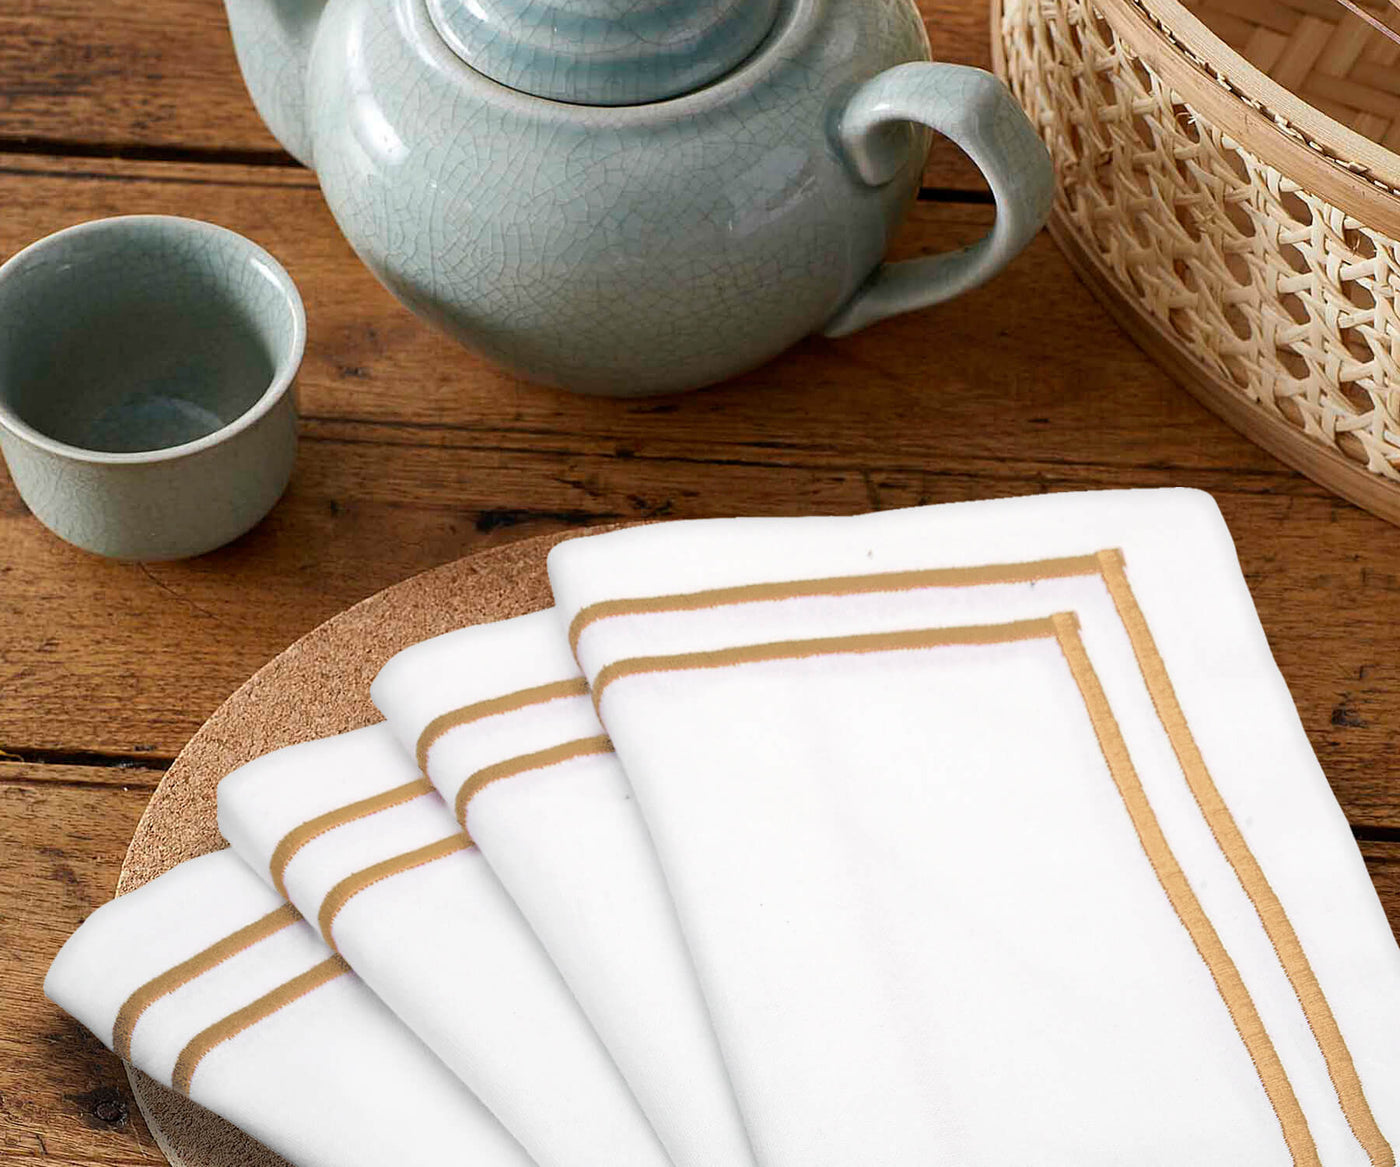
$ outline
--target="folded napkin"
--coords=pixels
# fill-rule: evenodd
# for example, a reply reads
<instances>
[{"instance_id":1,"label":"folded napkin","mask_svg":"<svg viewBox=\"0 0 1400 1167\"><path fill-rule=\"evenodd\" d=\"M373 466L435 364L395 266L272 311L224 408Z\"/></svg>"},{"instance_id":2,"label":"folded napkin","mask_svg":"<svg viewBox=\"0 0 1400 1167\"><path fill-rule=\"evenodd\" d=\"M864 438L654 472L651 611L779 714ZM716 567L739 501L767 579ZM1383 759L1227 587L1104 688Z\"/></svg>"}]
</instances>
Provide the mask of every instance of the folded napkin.
<instances>
[{"instance_id":1,"label":"folded napkin","mask_svg":"<svg viewBox=\"0 0 1400 1167\"><path fill-rule=\"evenodd\" d=\"M644 825L597 719L554 612L547 611L446 634L401 652L384 667L371 688L374 702L438 788L533 927L607 1045L677 1167L744 1167L752 1157L678 925Z\"/></svg>"},{"instance_id":2,"label":"folded napkin","mask_svg":"<svg viewBox=\"0 0 1400 1167\"><path fill-rule=\"evenodd\" d=\"M280 749L239 768L219 783L219 828L239 855L298 909L380 998L466 1083L542 1167L667 1167L665 1154L616 1067L539 942L479 853L462 834L448 809L382 723L346 734Z\"/></svg>"},{"instance_id":3,"label":"folded napkin","mask_svg":"<svg viewBox=\"0 0 1400 1167\"><path fill-rule=\"evenodd\" d=\"M1092 1164L1391 1164L1400 1134L1400 955L1345 821L1316 763L1256 617L1224 526L1210 497L1185 490L1051 496L926 508L846 519L734 520L663 524L566 542L551 552L550 578L575 651L655 842L759 1159L768 1167L868 1162Z\"/></svg>"},{"instance_id":4,"label":"folded napkin","mask_svg":"<svg viewBox=\"0 0 1400 1167\"><path fill-rule=\"evenodd\" d=\"M297 914L227 850L189 861L95 911L59 951L45 981L45 993L118 1054L149 1075L235 1124L298 1167L382 1167L387 1163L436 1167L445 1162L465 1162L486 1167L529 1167L530 1159L473 1095L379 1002Z\"/></svg>"}]
</instances>

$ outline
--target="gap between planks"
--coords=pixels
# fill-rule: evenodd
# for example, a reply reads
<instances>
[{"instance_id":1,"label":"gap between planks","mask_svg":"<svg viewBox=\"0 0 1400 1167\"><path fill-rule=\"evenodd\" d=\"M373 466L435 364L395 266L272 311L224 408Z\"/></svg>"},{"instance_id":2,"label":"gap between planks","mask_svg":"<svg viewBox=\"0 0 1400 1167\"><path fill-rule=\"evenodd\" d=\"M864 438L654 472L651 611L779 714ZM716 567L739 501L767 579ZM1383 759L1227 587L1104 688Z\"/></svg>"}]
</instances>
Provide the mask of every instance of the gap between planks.
<instances>
[{"instance_id":1,"label":"gap between planks","mask_svg":"<svg viewBox=\"0 0 1400 1167\"><path fill-rule=\"evenodd\" d=\"M1075 485L1096 474L1135 474L1134 485L1197 486L1214 494L1298 494L1321 498L1331 497L1330 493L1281 464L1256 467L1194 466L1163 461L1152 465L1048 456L1014 459L964 454L956 461L945 457L940 466L892 461L872 465L861 461L862 452L819 443L742 441L724 443L727 454L684 454L681 445L657 439L651 453L609 443L599 437L590 449L579 449L561 431L302 414L299 440L306 443L481 454L529 458L597 459L608 463L667 464L873 475L918 474L933 478L984 478L990 483L1006 480L1023 481L1041 474L1040 480ZM555 444L447 440L453 435L477 438L494 433L500 436L554 438ZM599 512L593 521L607 521L617 515ZM436 433L445 440L421 440Z\"/></svg>"},{"instance_id":2,"label":"gap between planks","mask_svg":"<svg viewBox=\"0 0 1400 1167\"><path fill-rule=\"evenodd\" d=\"M90 760L82 762L37 760L41 756L54 751L34 750L20 754L8 751L0 752L0 786L37 788L100 789L147 792L153 792L172 760L161 758L148 758L137 764L122 760L100 761L105 756L96 754L64 754L65 758L82 757Z\"/></svg>"},{"instance_id":3,"label":"gap between planks","mask_svg":"<svg viewBox=\"0 0 1400 1167\"><path fill-rule=\"evenodd\" d=\"M315 176L284 151L187 147L172 148L131 143L113 144L30 137L12 140L0 136L0 174L37 175L104 181L162 181L195 184L225 181L198 178L191 174L162 177L147 174L127 175L116 172L32 169L2 162L7 158L28 158L69 161L86 159L122 163L169 165L185 167L226 167L261 168L304 174L306 183L277 182L277 186L294 185L316 186ZM975 205L994 205L994 197L988 189L922 186L917 194L918 201ZM232 185L253 186L258 184L244 180Z\"/></svg>"},{"instance_id":4,"label":"gap between planks","mask_svg":"<svg viewBox=\"0 0 1400 1167\"><path fill-rule=\"evenodd\" d=\"M0 155L39 156L100 159L137 162L254 166L301 169L301 164L285 151L215 147L173 147L134 143L106 143L30 136L11 138L0 136Z\"/></svg>"}]
</instances>

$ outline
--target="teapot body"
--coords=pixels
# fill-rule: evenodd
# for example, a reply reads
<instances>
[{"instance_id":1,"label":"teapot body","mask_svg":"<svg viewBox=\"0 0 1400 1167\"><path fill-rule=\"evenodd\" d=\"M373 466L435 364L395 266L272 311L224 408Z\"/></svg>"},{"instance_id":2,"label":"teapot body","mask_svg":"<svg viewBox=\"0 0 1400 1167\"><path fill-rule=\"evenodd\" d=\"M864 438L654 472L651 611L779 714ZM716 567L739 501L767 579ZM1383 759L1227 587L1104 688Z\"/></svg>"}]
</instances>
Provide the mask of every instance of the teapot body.
<instances>
[{"instance_id":1,"label":"teapot body","mask_svg":"<svg viewBox=\"0 0 1400 1167\"><path fill-rule=\"evenodd\" d=\"M358 255L405 305L484 355L527 379L591 393L623 395L670 392L710 384L761 364L831 319L878 264L894 229L918 189L928 133L905 123L887 127L881 145L891 177L875 186L862 180L840 149L834 127L855 88L893 64L928 59L927 36L911 0L786 0L768 40L742 65L713 84L682 97L634 106L587 106L542 99L504 87L470 68L439 38L423 0L329 0L309 51L306 97L308 151L331 210Z\"/></svg>"}]
</instances>

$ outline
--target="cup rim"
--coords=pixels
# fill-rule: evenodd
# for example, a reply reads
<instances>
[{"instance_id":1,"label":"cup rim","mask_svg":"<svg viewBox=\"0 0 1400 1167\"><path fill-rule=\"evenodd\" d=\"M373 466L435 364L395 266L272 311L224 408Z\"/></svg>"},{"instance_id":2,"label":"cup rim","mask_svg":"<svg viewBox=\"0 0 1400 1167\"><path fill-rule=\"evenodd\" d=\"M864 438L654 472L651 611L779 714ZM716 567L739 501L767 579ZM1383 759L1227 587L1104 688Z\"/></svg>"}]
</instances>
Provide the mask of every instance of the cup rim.
<instances>
[{"instance_id":1,"label":"cup rim","mask_svg":"<svg viewBox=\"0 0 1400 1167\"><path fill-rule=\"evenodd\" d=\"M94 234L119 226L175 225L191 234L216 235L232 239L248 253L250 259L261 263L281 289L293 319L292 340L285 355L280 358L268 387L249 407L225 425L197 439L174 446L145 451L120 452L100 451L66 443L48 436L19 418L6 402L0 397L0 427L28 445L70 461L107 465L142 465L178 460L212 448L246 430L271 411L291 387L304 356L306 337L305 307L296 285L280 262L257 243L236 231L207 221L172 215L141 214L104 217L79 223L44 236L22 248L0 266L0 282L11 268L30 255L79 234Z\"/></svg>"}]
</instances>

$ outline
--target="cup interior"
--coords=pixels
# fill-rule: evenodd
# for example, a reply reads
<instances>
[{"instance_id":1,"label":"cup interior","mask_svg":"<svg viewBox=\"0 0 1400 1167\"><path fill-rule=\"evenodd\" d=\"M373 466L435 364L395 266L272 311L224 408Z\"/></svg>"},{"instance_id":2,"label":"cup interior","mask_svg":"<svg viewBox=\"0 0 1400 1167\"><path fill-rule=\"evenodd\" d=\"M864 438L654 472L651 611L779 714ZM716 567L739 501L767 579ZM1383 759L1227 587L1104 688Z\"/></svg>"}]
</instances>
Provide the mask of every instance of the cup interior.
<instances>
[{"instance_id":1,"label":"cup interior","mask_svg":"<svg viewBox=\"0 0 1400 1167\"><path fill-rule=\"evenodd\" d=\"M299 358L302 330L299 301L285 274L258 246L228 230L191 220L144 216L97 221L50 236L25 250L0 269L0 412L54 442L97 453L130 454L162 450L196 441L227 426L252 409Z\"/></svg>"}]
</instances>

